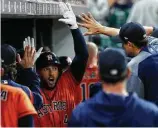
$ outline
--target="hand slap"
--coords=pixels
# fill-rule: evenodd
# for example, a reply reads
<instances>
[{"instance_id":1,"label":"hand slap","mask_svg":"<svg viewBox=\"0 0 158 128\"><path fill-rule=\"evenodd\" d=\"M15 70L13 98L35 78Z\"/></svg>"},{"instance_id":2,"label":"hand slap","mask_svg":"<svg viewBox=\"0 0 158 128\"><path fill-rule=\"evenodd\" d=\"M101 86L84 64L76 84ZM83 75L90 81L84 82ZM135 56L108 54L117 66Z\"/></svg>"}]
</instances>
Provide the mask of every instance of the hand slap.
<instances>
[{"instance_id":1,"label":"hand slap","mask_svg":"<svg viewBox=\"0 0 158 128\"><path fill-rule=\"evenodd\" d=\"M34 66L34 64L40 55L43 49L43 47L41 47L36 53L34 38L27 37L23 42L24 54L24 56L19 63L25 68L30 68Z\"/></svg>"}]
</instances>

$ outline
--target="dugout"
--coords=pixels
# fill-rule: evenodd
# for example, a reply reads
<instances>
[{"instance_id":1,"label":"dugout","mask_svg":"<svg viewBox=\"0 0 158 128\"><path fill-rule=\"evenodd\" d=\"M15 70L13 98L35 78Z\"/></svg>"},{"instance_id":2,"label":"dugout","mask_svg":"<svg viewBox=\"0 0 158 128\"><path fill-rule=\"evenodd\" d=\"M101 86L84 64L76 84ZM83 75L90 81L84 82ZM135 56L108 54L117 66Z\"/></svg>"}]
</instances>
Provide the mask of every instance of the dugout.
<instances>
[{"instance_id":1,"label":"dugout","mask_svg":"<svg viewBox=\"0 0 158 128\"><path fill-rule=\"evenodd\" d=\"M1 43L6 43L10 44L16 48L18 50L23 48L23 42L24 38L29 37L27 36L34 37L37 49L42 46L47 46L58 55L66 55L72 57L73 55L73 41L71 37L71 34L68 28L65 24L58 22L58 18L62 17L61 16L58 5L58 1L68 2L71 3L73 9L76 15L78 15L84 12L87 12L87 4L86 0L1 0Z\"/></svg>"}]
</instances>

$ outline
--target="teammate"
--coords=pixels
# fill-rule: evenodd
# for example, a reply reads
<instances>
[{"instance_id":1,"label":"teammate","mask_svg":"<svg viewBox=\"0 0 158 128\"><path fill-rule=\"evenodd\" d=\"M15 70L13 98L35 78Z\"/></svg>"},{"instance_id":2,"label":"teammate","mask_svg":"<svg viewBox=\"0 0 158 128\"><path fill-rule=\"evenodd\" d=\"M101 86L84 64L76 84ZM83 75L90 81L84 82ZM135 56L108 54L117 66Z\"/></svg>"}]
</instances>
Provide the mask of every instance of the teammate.
<instances>
[{"instance_id":1,"label":"teammate","mask_svg":"<svg viewBox=\"0 0 158 128\"><path fill-rule=\"evenodd\" d=\"M1 84L0 86L1 102L1 122L0 126L5 127L32 127L34 126L33 121L33 115L37 114L37 113L34 108L27 95L19 88L12 87L9 85L5 85Z\"/></svg>"},{"instance_id":2,"label":"teammate","mask_svg":"<svg viewBox=\"0 0 158 128\"><path fill-rule=\"evenodd\" d=\"M78 23L78 25L84 27L88 29L88 30L89 31L84 34L85 36L89 35L102 34L109 36L113 36L119 42L123 43L124 42L120 39L119 35L120 29L108 27L107 26L103 26L95 20L91 14L89 13L90 14L85 15L87 14L82 14L80 17L83 22L84 23ZM158 28L156 27L143 26L146 32L148 41L148 47L149 51L154 53L158 53Z\"/></svg>"},{"instance_id":3,"label":"teammate","mask_svg":"<svg viewBox=\"0 0 158 128\"><path fill-rule=\"evenodd\" d=\"M156 28L150 27L144 27L137 23L133 23L133 22L123 25L120 30L118 29L106 27L102 26L102 25L95 21L91 14L85 15L84 13L81 18L84 22L84 23L79 25L87 28L88 30L89 31L85 34L87 35L100 33L111 36L115 36L119 34L119 38L120 37L122 41L123 47L128 55L132 57L134 57L128 64L128 65L131 69L132 73L131 76L128 81L127 90L130 92L137 92L137 93L140 97L144 97L145 99L153 102L157 104L158 106L158 93L157 95L158 87L157 85L158 81L158 65L158 39L152 37L148 37L146 34L150 35L151 34L152 34L155 29Z\"/></svg>"},{"instance_id":4,"label":"teammate","mask_svg":"<svg viewBox=\"0 0 158 128\"><path fill-rule=\"evenodd\" d=\"M69 25L74 41L74 45L75 57L72 62L72 63L68 69L64 72L62 72L61 65L58 58L54 53L50 52L45 52L41 54L36 63L36 68L41 80L41 84L40 88L42 96L44 100L44 103L42 108L37 110L38 114L38 115L35 119L35 126L38 127L60 127L67 126L67 124L68 118L72 111L75 106L75 96L76 94L75 89L80 83L83 77L87 63L88 57L88 53L85 40L84 39L78 27L76 22L76 18L73 12L70 4L66 4L61 2L59 5L61 12L63 15L64 19L59 19L59 21L64 22L64 23Z\"/></svg>"},{"instance_id":5,"label":"teammate","mask_svg":"<svg viewBox=\"0 0 158 128\"><path fill-rule=\"evenodd\" d=\"M34 105L35 108L37 108L41 107L42 103L42 98L40 95L40 93L37 87L40 85L40 82L38 77L34 71L33 72L32 68L34 64L33 61L34 61L35 53L36 53L34 48L32 47L31 49L30 45L25 48L24 56L22 59L16 53L16 49L11 46L7 44L2 44L1 47L1 66L2 64L1 71L1 83L19 88L23 89L23 90L28 96L31 100ZM15 77L17 73L17 67L16 57L18 56L19 60L18 64L22 67L22 69L19 74L25 78L23 78L19 80L26 79L24 80L22 85L15 82L14 83L16 77ZM32 85L33 90L31 91L27 86L30 86L28 85ZM25 84L26 86L24 86Z\"/></svg>"},{"instance_id":6,"label":"teammate","mask_svg":"<svg viewBox=\"0 0 158 128\"><path fill-rule=\"evenodd\" d=\"M86 14L83 13L81 16L79 16L82 21L82 23L78 23L78 25L84 27L88 29L88 32L84 33L85 36L89 35L102 34L109 36L115 36L119 35L119 33L120 29L110 27L104 26L103 26L95 20L91 14L90 13ZM156 39L158 35L156 34L155 35L155 30L156 32L157 33L158 29L155 25L155 27L145 26L143 26L146 31L147 35L150 36L150 35L156 37Z\"/></svg>"},{"instance_id":7,"label":"teammate","mask_svg":"<svg viewBox=\"0 0 158 128\"><path fill-rule=\"evenodd\" d=\"M154 127L158 126L158 110L157 106L152 103L146 101L141 99L134 93L129 93L126 91L126 87L127 79L130 75L130 71L127 67L127 63L126 58L124 53L122 53L117 49L107 48L105 51L100 53L99 58L99 72L100 78L102 82L102 90L97 93L96 95L84 102L83 102L76 107L73 111L70 120L69 118L68 126L73 127L141 127Z\"/></svg>"},{"instance_id":8,"label":"teammate","mask_svg":"<svg viewBox=\"0 0 158 128\"><path fill-rule=\"evenodd\" d=\"M77 94L76 97L76 102L77 104L88 99L90 96L91 87L95 84L93 83L99 82L98 69L98 63L97 65L98 61L97 62L98 54L98 49L96 45L97 44L95 44L91 42L90 42L88 43L87 44L88 52L89 56L86 70L84 74L83 80L82 81L80 85L80 87L79 85L76 89Z\"/></svg>"}]
</instances>

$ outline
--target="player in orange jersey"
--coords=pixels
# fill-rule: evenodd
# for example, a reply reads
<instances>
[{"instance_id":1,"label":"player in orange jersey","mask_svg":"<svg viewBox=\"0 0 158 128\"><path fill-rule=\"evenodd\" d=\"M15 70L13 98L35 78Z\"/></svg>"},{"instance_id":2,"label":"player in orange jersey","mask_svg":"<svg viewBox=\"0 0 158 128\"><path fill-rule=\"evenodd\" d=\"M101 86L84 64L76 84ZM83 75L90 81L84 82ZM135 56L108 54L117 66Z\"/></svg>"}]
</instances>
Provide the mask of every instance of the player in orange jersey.
<instances>
[{"instance_id":1,"label":"player in orange jersey","mask_svg":"<svg viewBox=\"0 0 158 128\"><path fill-rule=\"evenodd\" d=\"M1 84L0 86L1 92L0 90L1 98L1 122L0 126L5 127L32 127L33 125L33 115L37 114L37 113L34 108L31 102L26 94L27 93L24 93L22 89L13 87L6 85Z\"/></svg>"},{"instance_id":2,"label":"player in orange jersey","mask_svg":"<svg viewBox=\"0 0 158 128\"><path fill-rule=\"evenodd\" d=\"M37 57L38 52L35 51L34 44L29 44L25 47L24 54L23 58L21 60L21 58L17 53L16 49L10 45L6 44L2 44L1 47L1 75L0 73L1 79L1 83L4 84L15 87L23 89L23 90L28 96L31 100L35 108L40 108L42 104L42 98L38 89L39 85L40 85L40 81L37 74L33 71L32 66L33 68L34 64L35 57ZM23 78L19 80L23 81L23 83L14 81L18 79L13 79L19 74L19 75ZM16 67L19 66L21 67L21 70L18 74L17 72L18 68ZM29 86L32 85L32 90L31 90L26 86ZM18 56L18 61L16 61L16 59Z\"/></svg>"},{"instance_id":3,"label":"player in orange jersey","mask_svg":"<svg viewBox=\"0 0 158 128\"><path fill-rule=\"evenodd\" d=\"M97 59L98 53L98 49L96 45L97 44L95 44L91 42L87 43L87 46L89 55L86 71L84 75L83 79L80 85L80 86L77 87L76 90L77 88L76 93L77 93L76 98L76 102L77 104L89 98L90 96L90 92L91 88L93 85L95 83L99 81L98 70Z\"/></svg>"},{"instance_id":4,"label":"player in orange jersey","mask_svg":"<svg viewBox=\"0 0 158 128\"><path fill-rule=\"evenodd\" d=\"M68 119L72 111L75 106L75 96L76 94L75 89L80 83L83 77L87 63L88 57L88 52L84 38L81 33L78 27L76 20L76 18L73 12L70 4L60 3L59 5L61 13L63 14L64 19L59 19L59 21L64 22L64 23L69 25L72 35L74 41L74 45L75 57L72 62L70 66L63 72L61 64L58 57L53 53L48 51L41 54L36 63L36 68L41 80L41 84L40 88L41 92L44 102L43 107L37 110L38 114L38 115L35 119L35 126L38 127L60 127L67 126Z\"/></svg>"}]
</instances>

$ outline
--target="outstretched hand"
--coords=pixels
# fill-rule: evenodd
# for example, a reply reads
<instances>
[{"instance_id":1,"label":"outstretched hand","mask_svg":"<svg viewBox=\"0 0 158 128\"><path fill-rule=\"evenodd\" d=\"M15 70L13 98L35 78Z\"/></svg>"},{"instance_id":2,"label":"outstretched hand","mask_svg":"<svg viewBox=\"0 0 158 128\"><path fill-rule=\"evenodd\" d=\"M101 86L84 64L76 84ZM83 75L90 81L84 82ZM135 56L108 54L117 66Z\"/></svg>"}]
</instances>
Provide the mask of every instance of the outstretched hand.
<instances>
[{"instance_id":1,"label":"outstretched hand","mask_svg":"<svg viewBox=\"0 0 158 128\"><path fill-rule=\"evenodd\" d=\"M78 17L82 20L82 23L78 23L78 25L87 29L89 30L85 33L84 34L85 36L90 35L101 34L101 30L105 28L99 23L95 20L91 14L91 13L86 14L82 13L82 15Z\"/></svg>"}]
</instances>

